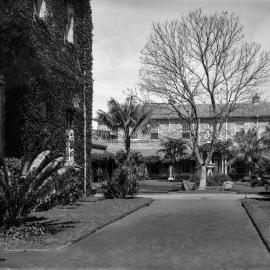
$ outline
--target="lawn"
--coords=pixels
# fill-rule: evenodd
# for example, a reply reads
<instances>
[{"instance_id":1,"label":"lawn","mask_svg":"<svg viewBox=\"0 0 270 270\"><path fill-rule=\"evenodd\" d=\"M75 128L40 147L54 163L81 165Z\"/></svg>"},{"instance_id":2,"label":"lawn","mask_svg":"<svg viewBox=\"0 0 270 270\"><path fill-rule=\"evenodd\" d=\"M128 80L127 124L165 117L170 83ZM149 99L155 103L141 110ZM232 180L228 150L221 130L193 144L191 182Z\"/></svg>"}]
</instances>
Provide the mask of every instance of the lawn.
<instances>
[{"instance_id":1,"label":"lawn","mask_svg":"<svg viewBox=\"0 0 270 270\"><path fill-rule=\"evenodd\" d=\"M111 200L107 199L95 199L80 201L75 205L63 206L59 206L47 211L41 212L37 212L31 215L27 223L30 228L33 223L33 227L37 232L38 237L33 236L31 230L28 235L24 232L23 237L19 234L17 229L8 236L0 237L0 250L14 250L37 249L48 249L61 247L75 242L84 236L89 234L106 225L122 217L151 203L152 199L142 198L136 198L132 199L115 199ZM38 233L40 229L41 233Z\"/></svg>"},{"instance_id":2,"label":"lawn","mask_svg":"<svg viewBox=\"0 0 270 270\"><path fill-rule=\"evenodd\" d=\"M181 188L182 183L180 182L169 182L165 180L143 180L145 181L140 181L140 192L143 193L158 193L179 192L186 192L186 191L182 191ZM235 181L232 189L228 191L224 191L222 187L223 186L207 186L207 190L203 192L226 192L248 193L260 193L267 194L263 186L259 186L251 187L250 183L248 182L247 182ZM195 191L188 191L189 192L202 192L197 190Z\"/></svg>"},{"instance_id":3,"label":"lawn","mask_svg":"<svg viewBox=\"0 0 270 270\"><path fill-rule=\"evenodd\" d=\"M140 186L140 192L143 193L166 193L174 191L179 191L182 184L183 183L177 182L169 182L165 180L144 180L139 182Z\"/></svg>"},{"instance_id":4,"label":"lawn","mask_svg":"<svg viewBox=\"0 0 270 270\"><path fill-rule=\"evenodd\" d=\"M249 215L260 235L268 249L270 252L270 196L269 198L261 199L243 199L242 202L243 205Z\"/></svg>"},{"instance_id":5,"label":"lawn","mask_svg":"<svg viewBox=\"0 0 270 270\"><path fill-rule=\"evenodd\" d=\"M244 182L238 181L234 183L232 190L233 191L240 193L258 193L265 192L265 190L263 186L255 186L254 188L252 187L251 186L249 182Z\"/></svg>"}]
</instances>

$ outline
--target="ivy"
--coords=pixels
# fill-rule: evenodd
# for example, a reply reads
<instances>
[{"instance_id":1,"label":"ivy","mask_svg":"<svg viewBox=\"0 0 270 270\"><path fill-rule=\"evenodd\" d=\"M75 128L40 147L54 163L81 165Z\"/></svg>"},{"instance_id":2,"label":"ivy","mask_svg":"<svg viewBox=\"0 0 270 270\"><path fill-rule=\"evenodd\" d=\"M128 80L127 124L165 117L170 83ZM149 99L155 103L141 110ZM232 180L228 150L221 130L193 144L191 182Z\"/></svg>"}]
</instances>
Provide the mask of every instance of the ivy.
<instances>
[{"instance_id":1,"label":"ivy","mask_svg":"<svg viewBox=\"0 0 270 270\"><path fill-rule=\"evenodd\" d=\"M6 153L30 159L43 149L49 149L56 155L65 154L66 130L66 113L68 109L74 111L74 121L73 126L75 137L75 160L78 164L83 165L83 91L85 91L87 118L87 145L88 159L90 159L91 145L91 126L93 93L92 70L92 15L89 1L85 0L71 1L74 6L74 45L64 40L67 0L46 0L48 15L42 19L33 16L33 0L18 1L3 1L0 5L0 39L4 38L0 48L3 53L1 57L0 75L4 73L6 98L6 134L11 135L14 130L15 138L6 138ZM16 115L20 119L20 123L11 124ZM16 154L11 144L17 141ZM74 99L78 100L78 108L74 108ZM8 33L12 33L9 37Z\"/></svg>"}]
</instances>

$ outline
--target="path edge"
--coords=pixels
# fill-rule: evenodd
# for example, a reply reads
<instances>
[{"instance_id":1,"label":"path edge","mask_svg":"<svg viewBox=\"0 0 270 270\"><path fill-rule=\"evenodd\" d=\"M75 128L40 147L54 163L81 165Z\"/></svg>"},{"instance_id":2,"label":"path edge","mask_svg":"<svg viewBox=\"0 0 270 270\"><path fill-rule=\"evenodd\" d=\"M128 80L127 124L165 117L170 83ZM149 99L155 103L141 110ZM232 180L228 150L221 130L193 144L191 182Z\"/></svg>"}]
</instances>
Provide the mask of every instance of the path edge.
<instances>
[{"instance_id":1,"label":"path edge","mask_svg":"<svg viewBox=\"0 0 270 270\"><path fill-rule=\"evenodd\" d=\"M244 208L248 216L256 230L259 236L266 248L269 253L270 253L270 244L268 244L268 243L265 239L262 232L261 231L259 227L254 220L251 213L250 213L248 209L245 205L243 201L241 200L242 207Z\"/></svg>"},{"instance_id":2,"label":"path edge","mask_svg":"<svg viewBox=\"0 0 270 270\"><path fill-rule=\"evenodd\" d=\"M149 197L150 201L146 202L143 204L135 208L130 211L123 214L107 222L88 232L84 234L78 238L67 243L67 244L53 248L43 249L13 249L9 250L9 249L0 250L0 252L6 253L24 252L41 252L58 251L69 247L100 230L105 227L135 212L147 206L149 206L153 203L154 199L150 199Z\"/></svg>"}]
</instances>

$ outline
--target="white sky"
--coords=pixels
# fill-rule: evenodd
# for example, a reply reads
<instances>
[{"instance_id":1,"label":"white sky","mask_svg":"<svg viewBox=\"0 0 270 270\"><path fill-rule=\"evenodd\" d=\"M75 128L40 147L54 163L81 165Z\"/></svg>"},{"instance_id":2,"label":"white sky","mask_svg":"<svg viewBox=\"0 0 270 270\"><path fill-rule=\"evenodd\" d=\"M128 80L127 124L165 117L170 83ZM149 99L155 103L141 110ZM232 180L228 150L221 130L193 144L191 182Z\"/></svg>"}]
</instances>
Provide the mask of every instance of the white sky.
<instances>
[{"instance_id":1,"label":"white sky","mask_svg":"<svg viewBox=\"0 0 270 270\"><path fill-rule=\"evenodd\" d=\"M178 18L197 8L202 8L203 12L211 13L224 11L233 12L240 17L240 22L244 27L245 40L250 41L255 41L261 44L265 50L270 50L270 0L162 0L91 0L94 27L93 48L94 66L93 70L94 84L94 99L93 110L94 116L98 109L106 110L109 98L113 97L122 102L125 97L123 93L126 89L134 87L138 81L138 74L140 66L140 51L143 47L150 32L152 22L169 20L173 18ZM264 87L265 96L270 97L270 84Z\"/></svg>"}]
</instances>

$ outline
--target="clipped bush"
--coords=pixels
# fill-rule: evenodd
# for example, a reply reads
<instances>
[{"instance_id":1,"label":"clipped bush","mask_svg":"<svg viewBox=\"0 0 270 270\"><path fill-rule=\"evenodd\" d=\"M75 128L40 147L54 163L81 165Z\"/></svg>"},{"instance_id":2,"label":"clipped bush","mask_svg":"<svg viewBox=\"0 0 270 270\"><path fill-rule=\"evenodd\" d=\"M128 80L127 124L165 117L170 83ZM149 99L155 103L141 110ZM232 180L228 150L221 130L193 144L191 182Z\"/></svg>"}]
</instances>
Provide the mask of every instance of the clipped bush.
<instances>
[{"instance_id":1,"label":"clipped bush","mask_svg":"<svg viewBox=\"0 0 270 270\"><path fill-rule=\"evenodd\" d=\"M228 175L224 174L215 174L217 175L209 176L207 178L207 186L222 186L224 182L228 181L232 181L232 180Z\"/></svg>"},{"instance_id":2,"label":"clipped bush","mask_svg":"<svg viewBox=\"0 0 270 270\"><path fill-rule=\"evenodd\" d=\"M136 195L139 191L138 177L134 171L133 172L131 168L124 166L120 166L114 170L112 177L104 184L103 184L102 188L105 198L113 199L114 198L126 198L131 196L132 197Z\"/></svg>"}]
</instances>

